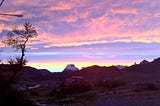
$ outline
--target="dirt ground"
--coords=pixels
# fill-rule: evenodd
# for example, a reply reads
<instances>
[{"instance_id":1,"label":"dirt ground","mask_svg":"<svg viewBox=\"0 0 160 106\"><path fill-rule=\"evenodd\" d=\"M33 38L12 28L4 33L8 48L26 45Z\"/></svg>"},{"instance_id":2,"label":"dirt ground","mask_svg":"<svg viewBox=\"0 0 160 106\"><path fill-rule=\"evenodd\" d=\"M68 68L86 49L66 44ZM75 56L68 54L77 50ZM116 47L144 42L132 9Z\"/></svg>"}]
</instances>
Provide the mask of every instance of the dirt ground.
<instances>
[{"instance_id":1,"label":"dirt ground","mask_svg":"<svg viewBox=\"0 0 160 106\"><path fill-rule=\"evenodd\" d=\"M84 94L83 96L75 97L73 101L60 103L58 104L49 104L44 106L160 106L160 90L155 90L157 91L150 91L134 92L128 92L124 93L112 94L109 95L104 92L101 92L101 95L99 95L95 94L94 96L91 94L86 94L88 95L84 97Z\"/></svg>"}]
</instances>

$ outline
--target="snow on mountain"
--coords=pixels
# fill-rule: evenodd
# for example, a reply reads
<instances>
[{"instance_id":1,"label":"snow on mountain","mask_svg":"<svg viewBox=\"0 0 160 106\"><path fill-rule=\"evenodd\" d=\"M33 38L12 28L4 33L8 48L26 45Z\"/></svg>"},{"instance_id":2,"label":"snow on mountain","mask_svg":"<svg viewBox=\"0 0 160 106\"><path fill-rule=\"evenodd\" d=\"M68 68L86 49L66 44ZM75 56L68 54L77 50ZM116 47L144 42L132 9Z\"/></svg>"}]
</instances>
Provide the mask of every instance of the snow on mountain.
<instances>
[{"instance_id":1,"label":"snow on mountain","mask_svg":"<svg viewBox=\"0 0 160 106\"><path fill-rule=\"evenodd\" d=\"M63 71L63 72L67 72L78 71L79 69L77 67L76 68L74 64L68 64Z\"/></svg>"},{"instance_id":2,"label":"snow on mountain","mask_svg":"<svg viewBox=\"0 0 160 106\"><path fill-rule=\"evenodd\" d=\"M119 65L115 66L119 69L124 69L128 67L128 66Z\"/></svg>"}]
</instances>

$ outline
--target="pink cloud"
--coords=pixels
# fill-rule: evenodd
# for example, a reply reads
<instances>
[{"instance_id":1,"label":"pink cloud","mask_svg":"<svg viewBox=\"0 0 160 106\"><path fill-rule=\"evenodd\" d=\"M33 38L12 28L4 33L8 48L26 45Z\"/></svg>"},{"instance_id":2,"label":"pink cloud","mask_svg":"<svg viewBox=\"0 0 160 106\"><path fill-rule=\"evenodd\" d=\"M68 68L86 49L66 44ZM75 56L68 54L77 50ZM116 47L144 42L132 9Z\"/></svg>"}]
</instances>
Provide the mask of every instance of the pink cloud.
<instances>
[{"instance_id":1,"label":"pink cloud","mask_svg":"<svg viewBox=\"0 0 160 106\"><path fill-rule=\"evenodd\" d=\"M138 13L137 14L137 9L112 9L111 12L115 14L133 14L137 15Z\"/></svg>"},{"instance_id":2,"label":"pink cloud","mask_svg":"<svg viewBox=\"0 0 160 106\"><path fill-rule=\"evenodd\" d=\"M74 22L79 18L73 15L67 15L69 16L65 16L57 20L60 22Z\"/></svg>"},{"instance_id":3,"label":"pink cloud","mask_svg":"<svg viewBox=\"0 0 160 106\"><path fill-rule=\"evenodd\" d=\"M12 28L12 26L6 25L2 23L0 23L0 33L4 30L11 30Z\"/></svg>"},{"instance_id":4,"label":"pink cloud","mask_svg":"<svg viewBox=\"0 0 160 106\"><path fill-rule=\"evenodd\" d=\"M51 5L50 10L54 11L57 10L70 10L72 8L72 4L70 3L65 2L67 3L64 2L60 2L56 5L58 6L52 6Z\"/></svg>"},{"instance_id":5,"label":"pink cloud","mask_svg":"<svg viewBox=\"0 0 160 106\"><path fill-rule=\"evenodd\" d=\"M2 32L3 28L4 30L5 25L1 23L0 24L0 32Z\"/></svg>"},{"instance_id":6,"label":"pink cloud","mask_svg":"<svg viewBox=\"0 0 160 106\"><path fill-rule=\"evenodd\" d=\"M39 0L34 0L31 2L24 0L17 1L15 0L6 5L14 4L16 6L24 6L27 10L17 10L13 12L15 9L10 13L19 14L25 14L25 19L34 19L33 21L40 33L39 37L37 38L39 41L30 42L33 44L43 43L49 43L48 45L46 44L44 47L48 48L52 46L67 46L89 44L97 43L116 42L120 41L129 42L135 41L150 42L160 42L159 37L160 33L158 27L153 30L148 29L150 28L146 28L146 30L140 30L140 25L142 29L143 24L149 25L148 23L151 19L159 17L159 13L153 13L146 10L151 8L146 6L145 10L140 8L135 7L139 4L143 5L149 0L141 0L143 1L137 0L132 1L130 0L125 0L127 1L121 0L117 1L111 0L105 1L107 0L97 1L93 2L89 0L69 0L68 2L62 1L64 0L55 2L51 1L46 2ZM64 25L70 25L73 27L81 26L70 31L67 30L65 34L56 34L53 29L57 27L61 31L65 30L66 26ZM5 19L1 16L1 20L7 21L12 20L8 18ZM115 16L115 14L122 14L124 17L119 16ZM18 19L13 19L12 17L13 22L18 22ZM133 18L127 15L133 14L134 16ZM153 8L157 3L152 3ZM30 11L30 6L35 8ZM1 31L5 28L4 27L0 27ZM78 22L76 21L82 19L82 22ZM56 10L58 13L57 15L56 12L52 12ZM66 10L69 11L65 15ZM102 13L101 15L97 13ZM60 23L60 27L58 26ZM36 14L39 13L39 15Z\"/></svg>"},{"instance_id":7,"label":"pink cloud","mask_svg":"<svg viewBox=\"0 0 160 106\"><path fill-rule=\"evenodd\" d=\"M54 46L78 46L86 44L106 43L111 42L160 42L160 29L154 29L156 30L145 31L141 32L143 31L127 32L122 33L112 32L110 31L109 33L105 34L86 34L84 35L81 33L76 32L68 35L63 36L57 35L53 35L45 33L40 36L39 37L40 42L38 41L37 40L37 44L42 43L48 43L46 42L50 43L44 47L47 48ZM110 41L109 39L113 37L115 37ZM127 38L121 39L121 37L125 37ZM94 33L93 31L92 33Z\"/></svg>"},{"instance_id":8,"label":"pink cloud","mask_svg":"<svg viewBox=\"0 0 160 106\"><path fill-rule=\"evenodd\" d=\"M30 2L26 0L13 0L9 2L5 1L7 2L5 4L9 6L10 5L14 6L12 5L17 6L26 6L24 7L29 6L44 6L48 4L53 3L52 1L50 2L48 2L40 0L33 0Z\"/></svg>"},{"instance_id":9,"label":"pink cloud","mask_svg":"<svg viewBox=\"0 0 160 106\"><path fill-rule=\"evenodd\" d=\"M148 0L134 0L134 2L133 0L131 4L133 5L142 4L149 2L148 1ZM153 1L152 0L152 2L153 2Z\"/></svg>"},{"instance_id":10,"label":"pink cloud","mask_svg":"<svg viewBox=\"0 0 160 106\"><path fill-rule=\"evenodd\" d=\"M3 21L10 21L10 18L5 16L0 15L0 20ZM0 27L2 27L1 25Z\"/></svg>"}]
</instances>

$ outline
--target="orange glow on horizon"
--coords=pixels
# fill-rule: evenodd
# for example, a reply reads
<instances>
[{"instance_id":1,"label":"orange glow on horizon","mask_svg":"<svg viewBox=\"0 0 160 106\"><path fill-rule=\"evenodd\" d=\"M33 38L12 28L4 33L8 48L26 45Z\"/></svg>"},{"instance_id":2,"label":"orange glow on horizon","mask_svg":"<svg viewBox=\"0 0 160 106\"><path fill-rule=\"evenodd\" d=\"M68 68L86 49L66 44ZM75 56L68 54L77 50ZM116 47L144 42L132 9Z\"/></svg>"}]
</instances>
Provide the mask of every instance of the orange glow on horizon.
<instances>
[{"instance_id":1,"label":"orange glow on horizon","mask_svg":"<svg viewBox=\"0 0 160 106\"><path fill-rule=\"evenodd\" d=\"M123 65L128 66L133 64L134 63L125 62L123 63L122 61L122 64L115 63L111 63L107 64L109 63L99 62L91 62L93 63L89 62L71 62L73 63L65 62L44 62L46 63L41 62L37 62L33 63L31 62L27 64L27 66L31 66L39 69L52 69L48 71L54 72L55 71L60 71L58 72L62 71L63 71L63 70L67 65L68 64L74 64L75 66L76 67L80 69L84 67L87 67L95 65L102 66L106 66L119 65Z\"/></svg>"}]
</instances>

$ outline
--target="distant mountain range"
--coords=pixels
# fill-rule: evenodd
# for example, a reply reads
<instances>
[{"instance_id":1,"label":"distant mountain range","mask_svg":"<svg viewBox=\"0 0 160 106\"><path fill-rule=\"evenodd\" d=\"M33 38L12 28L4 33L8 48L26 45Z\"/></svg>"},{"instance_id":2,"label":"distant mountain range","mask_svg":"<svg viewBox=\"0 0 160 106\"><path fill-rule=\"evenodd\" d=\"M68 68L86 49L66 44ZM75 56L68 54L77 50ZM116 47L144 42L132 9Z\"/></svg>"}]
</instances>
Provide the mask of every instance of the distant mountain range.
<instances>
[{"instance_id":1,"label":"distant mountain range","mask_svg":"<svg viewBox=\"0 0 160 106\"><path fill-rule=\"evenodd\" d=\"M134 65L128 67L126 66L109 66L109 67L94 65L95 66L86 67L80 70L77 68L72 64L67 65L63 72L51 72L45 69L37 69L32 67L26 66L25 66L23 71L22 72L21 80L26 81L32 82L37 81L35 82L44 81L53 82L57 79L61 77L65 78L69 78L72 76L81 76L83 77L90 82L94 82L98 80L117 79L124 80L127 82L145 81L160 81L160 58L157 58L150 62L145 60L144 60L138 64L134 64ZM5 65L1 64L0 67L1 74L5 72L2 70L7 70L8 65ZM4 78L7 78L7 74L2 74L6 77Z\"/></svg>"}]
</instances>

